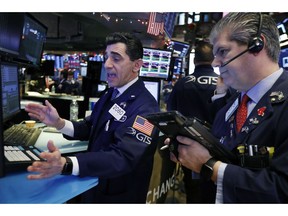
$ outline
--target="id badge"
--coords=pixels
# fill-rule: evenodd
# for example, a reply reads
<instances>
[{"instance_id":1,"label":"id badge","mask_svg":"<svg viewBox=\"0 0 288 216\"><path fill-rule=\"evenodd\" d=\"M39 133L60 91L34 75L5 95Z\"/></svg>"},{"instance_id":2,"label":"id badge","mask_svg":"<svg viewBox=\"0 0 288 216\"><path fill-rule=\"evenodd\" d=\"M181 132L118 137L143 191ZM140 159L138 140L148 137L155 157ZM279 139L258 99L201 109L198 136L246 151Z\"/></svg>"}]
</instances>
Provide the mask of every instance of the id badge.
<instances>
[{"instance_id":1,"label":"id badge","mask_svg":"<svg viewBox=\"0 0 288 216\"><path fill-rule=\"evenodd\" d=\"M119 121L125 113L126 111L119 106L119 105L115 103L110 109L108 112L116 119Z\"/></svg>"}]
</instances>

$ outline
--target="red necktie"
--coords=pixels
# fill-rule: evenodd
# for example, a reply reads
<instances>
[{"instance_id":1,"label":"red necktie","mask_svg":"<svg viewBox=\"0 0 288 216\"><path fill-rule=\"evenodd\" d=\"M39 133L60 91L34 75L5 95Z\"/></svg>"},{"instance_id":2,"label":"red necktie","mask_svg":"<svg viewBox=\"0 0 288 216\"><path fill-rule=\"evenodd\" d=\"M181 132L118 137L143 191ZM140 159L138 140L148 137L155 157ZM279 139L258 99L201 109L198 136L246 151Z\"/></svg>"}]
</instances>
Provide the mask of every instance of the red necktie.
<instances>
[{"instance_id":1,"label":"red necktie","mask_svg":"<svg viewBox=\"0 0 288 216\"><path fill-rule=\"evenodd\" d=\"M242 98L242 100L239 107L237 111L236 118L236 131L239 132L243 125L246 120L247 116L247 102L248 102L250 98L245 94L244 94Z\"/></svg>"}]
</instances>

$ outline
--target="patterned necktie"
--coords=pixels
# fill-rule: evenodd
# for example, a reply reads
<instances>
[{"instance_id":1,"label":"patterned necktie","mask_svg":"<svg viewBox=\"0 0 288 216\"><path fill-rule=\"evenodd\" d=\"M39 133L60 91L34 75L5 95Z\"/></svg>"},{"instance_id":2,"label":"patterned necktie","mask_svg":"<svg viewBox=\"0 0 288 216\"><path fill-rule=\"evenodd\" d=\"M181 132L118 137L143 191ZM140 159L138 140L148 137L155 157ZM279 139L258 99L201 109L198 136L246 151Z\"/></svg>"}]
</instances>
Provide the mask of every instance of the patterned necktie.
<instances>
[{"instance_id":1,"label":"patterned necktie","mask_svg":"<svg viewBox=\"0 0 288 216\"><path fill-rule=\"evenodd\" d=\"M243 97L239 107L237 111L236 118L236 131L239 132L243 125L246 120L247 116L247 104L250 99L246 94L244 95L243 96Z\"/></svg>"},{"instance_id":2,"label":"patterned necktie","mask_svg":"<svg viewBox=\"0 0 288 216\"><path fill-rule=\"evenodd\" d=\"M111 100L114 100L118 94L119 93L118 89L114 88L111 98Z\"/></svg>"}]
</instances>

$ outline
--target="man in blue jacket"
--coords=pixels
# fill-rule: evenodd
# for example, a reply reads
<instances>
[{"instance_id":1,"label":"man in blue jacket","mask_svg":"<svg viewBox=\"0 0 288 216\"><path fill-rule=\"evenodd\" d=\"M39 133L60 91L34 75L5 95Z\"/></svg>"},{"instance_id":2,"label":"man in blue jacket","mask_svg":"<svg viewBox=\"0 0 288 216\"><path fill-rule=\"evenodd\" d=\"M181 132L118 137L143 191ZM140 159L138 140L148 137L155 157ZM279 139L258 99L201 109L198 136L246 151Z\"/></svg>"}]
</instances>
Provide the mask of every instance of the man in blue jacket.
<instances>
[{"instance_id":1,"label":"man in blue jacket","mask_svg":"<svg viewBox=\"0 0 288 216\"><path fill-rule=\"evenodd\" d=\"M179 163L199 173L206 180L212 179L217 187L216 203L288 203L288 137L287 133L288 123L288 73L278 66L280 49L279 34L276 23L269 15L257 13L229 13L218 22L211 31L210 40L213 45L214 60L212 65L219 67L221 76L225 84L239 91L238 96L220 110L217 114L213 124L212 132L226 148L235 153L240 160L236 163L225 163L209 153L207 149L198 143L186 137L177 137L178 141L187 145L179 145ZM238 127L241 119L244 120L244 124ZM242 103L247 96L246 105ZM176 161L176 157L171 158Z\"/></svg>"},{"instance_id":2,"label":"man in blue jacket","mask_svg":"<svg viewBox=\"0 0 288 216\"><path fill-rule=\"evenodd\" d=\"M84 193L82 197L82 202L89 203L145 203L153 166L153 159L157 144L158 131L145 118L145 114L159 111L158 103L145 87L143 81L137 76L142 64L143 49L141 41L132 35L125 33L114 33L106 37L105 67L107 74L107 80L110 87L94 106L91 116L79 122L72 122L61 118L54 107L47 100L44 105L28 104L26 110L30 116L37 119L50 126L54 126L64 134L66 138L84 140L89 140L88 152L83 153L79 153L72 157L62 157L58 149L54 145L52 141L48 142L48 152L41 153L41 156L47 160L47 162L35 162L27 168L29 172L38 172L38 174L29 174L28 179L38 179L45 178L59 174L77 175L81 177L88 176L94 176L99 177L99 184L95 187ZM117 92L116 96L113 92Z\"/></svg>"}]
</instances>

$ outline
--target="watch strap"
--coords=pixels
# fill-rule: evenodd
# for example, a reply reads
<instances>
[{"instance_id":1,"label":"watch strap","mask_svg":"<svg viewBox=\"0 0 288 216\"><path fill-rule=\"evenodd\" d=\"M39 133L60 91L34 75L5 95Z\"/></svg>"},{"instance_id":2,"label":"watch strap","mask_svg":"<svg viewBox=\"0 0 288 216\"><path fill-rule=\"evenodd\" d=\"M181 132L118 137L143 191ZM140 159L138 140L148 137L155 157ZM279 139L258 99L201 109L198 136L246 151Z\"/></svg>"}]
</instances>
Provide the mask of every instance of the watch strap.
<instances>
[{"instance_id":1,"label":"watch strap","mask_svg":"<svg viewBox=\"0 0 288 216\"><path fill-rule=\"evenodd\" d=\"M213 174L213 167L218 160L217 161L214 157L210 158L207 162L202 165L200 173L200 177L205 180L208 181L210 180Z\"/></svg>"},{"instance_id":2,"label":"watch strap","mask_svg":"<svg viewBox=\"0 0 288 216\"><path fill-rule=\"evenodd\" d=\"M66 161L62 170L61 175L70 175L72 174L73 166L72 160L68 157L65 157Z\"/></svg>"}]
</instances>

